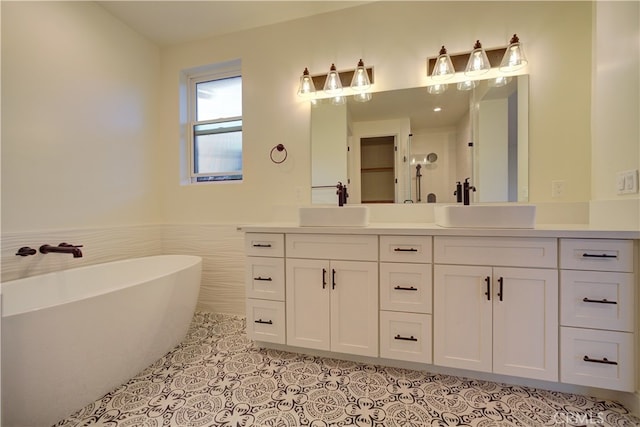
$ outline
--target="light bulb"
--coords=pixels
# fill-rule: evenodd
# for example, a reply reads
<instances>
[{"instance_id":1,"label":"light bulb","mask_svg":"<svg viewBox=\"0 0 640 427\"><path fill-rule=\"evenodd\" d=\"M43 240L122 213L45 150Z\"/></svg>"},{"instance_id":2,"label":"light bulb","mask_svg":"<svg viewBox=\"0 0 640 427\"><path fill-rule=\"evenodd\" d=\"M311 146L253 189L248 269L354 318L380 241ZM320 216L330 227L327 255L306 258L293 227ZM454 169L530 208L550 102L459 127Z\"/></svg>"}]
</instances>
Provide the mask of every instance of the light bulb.
<instances>
[{"instance_id":1,"label":"light bulb","mask_svg":"<svg viewBox=\"0 0 640 427\"><path fill-rule=\"evenodd\" d=\"M363 91L368 89L371 85L367 71L365 67L362 59L360 59L358 63L357 68L355 69L351 83L351 88L356 91Z\"/></svg>"},{"instance_id":2,"label":"light bulb","mask_svg":"<svg viewBox=\"0 0 640 427\"><path fill-rule=\"evenodd\" d=\"M432 79L437 80L445 80L450 78L454 76L455 72L451 59L447 52L446 48L442 46L439 52L439 56L437 57L435 65L431 75Z\"/></svg>"},{"instance_id":3,"label":"light bulb","mask_svg":"<svg viewBox=\"0 0 640 427\"><path fill-rule=\"evenodd\" d=\"M491 67L489 60L485 51L482 46L478 39L474 45L474 49L471 53L465 70L465 75L472 76L476 76L481 75L489 71Z\"/></svg>"},{"instance_id":4,"label":"light bulb","mask_svg":"<svg viewBox=\"0 0 640 427\"><path fill-rule=\"evenodd\" d=\"M342 92L342 86L339 74L336 70L335 64L332 64L326 78L323 91L330 95L334 95L338 94Z\"/></svg>"},{"instance_id":5,"label":"light bulb","mask_svg":"<svg viewBox=\"0 0 640 427\"><path fill-rule=\"evenodd\" d=\"M522 47L516 34L514 34L500 64L499 69L502 72L511 72L519 69L525 66L528 62L524 54Z\"/></svg>"},{"instance_id":6,"label":"light bulb","mask_svg":"<svg viewBox=\"0 0 640 427\"><path fill-rule=\"evenodd\" d=\"M306 66L301 77L298 92L298 96L307 96L312 94L316 92L315 86Z\"/></svg>"}]
</instances>

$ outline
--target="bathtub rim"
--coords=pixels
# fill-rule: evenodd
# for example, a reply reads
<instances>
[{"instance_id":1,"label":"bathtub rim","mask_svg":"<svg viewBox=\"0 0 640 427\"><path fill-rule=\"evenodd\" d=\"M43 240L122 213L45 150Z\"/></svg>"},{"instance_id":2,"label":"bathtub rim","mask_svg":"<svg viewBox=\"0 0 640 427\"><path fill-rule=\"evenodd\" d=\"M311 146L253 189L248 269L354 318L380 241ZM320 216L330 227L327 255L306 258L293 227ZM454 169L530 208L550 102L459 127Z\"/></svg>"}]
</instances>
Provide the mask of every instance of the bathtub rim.
<instances>
[{"instance_id":1,"label":"bathtub rim","mask_svg":"<svg viewBox=\"0 0 640 427\"><path fill-rule=\"evenodd\" d=\"M136 286L152 280L182 271L193 267L199 264L201 266L203 261L202 257L198 255L182 254L160 254L129 258L80 266L22 278L4 282L0 282L0 305L1 303L0 312L3 319L35 312L80 301L84 299L99 297L114 292L118 291L130 286ZM111 265L118 264L131 264L137 261L155 259L161 258L180 258L184 260L185 264L173 270L158 274L152 271L146 276L144 281L139 281L135 283L128 283L124 285L111 287L103 290L86 295L74 297L64 301L54 301L24 310L19 311L11 308L7 300L11 299L11 291L6 288L9 286L19 286L20 282L31 280L51 278L63 274L71 274L91 269L106 268Z\"/></svg>"}]
</instances>

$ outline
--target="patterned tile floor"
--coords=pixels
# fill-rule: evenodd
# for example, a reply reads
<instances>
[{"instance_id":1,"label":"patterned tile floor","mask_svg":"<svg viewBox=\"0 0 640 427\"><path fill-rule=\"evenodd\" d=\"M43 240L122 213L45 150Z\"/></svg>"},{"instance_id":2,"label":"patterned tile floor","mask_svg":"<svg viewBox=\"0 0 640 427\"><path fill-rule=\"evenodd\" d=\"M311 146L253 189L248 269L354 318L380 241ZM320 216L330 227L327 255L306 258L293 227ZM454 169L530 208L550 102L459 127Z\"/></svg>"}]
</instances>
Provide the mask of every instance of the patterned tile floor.
<instances>
[{"instance_id":1,"label":"patterned tile floor","mask_svg":"<svg viewBox=\"0 0 640 427\"><path fill-rule=\"evenodd\" d=\"M197 312L186 339L180 345L137 376L98 400L58 423L55 427L98 426L106 427L217 426L231 427L266 426L290 427L297 426L325 427L332 426L573 426L640 426L640 420L619 404L588 397L408 370L382 367L256 348L245 336L244 318Z\"/></svg>"}]
</instances>

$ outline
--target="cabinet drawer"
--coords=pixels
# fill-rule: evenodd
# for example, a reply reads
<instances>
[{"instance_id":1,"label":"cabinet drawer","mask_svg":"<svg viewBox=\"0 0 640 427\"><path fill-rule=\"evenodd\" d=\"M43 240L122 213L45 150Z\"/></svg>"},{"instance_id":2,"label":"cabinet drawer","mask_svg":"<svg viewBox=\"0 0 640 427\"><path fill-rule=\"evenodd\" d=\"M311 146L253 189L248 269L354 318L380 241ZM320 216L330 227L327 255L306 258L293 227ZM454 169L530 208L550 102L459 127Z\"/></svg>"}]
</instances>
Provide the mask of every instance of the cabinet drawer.
<instances>
[{"instance_id":1,"label":"cabinet drawer","mask_svg":"<svg viewBox=\"0 0 640 427\"><path fill-rule=\"evenodd\" d=\"M562 270L560 274L561 280L561 324L565 326L584 327L632 332L634 327L633 305L634 301L633 274L629 273L580 271L570 270Z\"/></svg>"},{"instance_id":2,"label":"cabinet drawer","mask_svg":"<svg viewBox=\"0 0 640 427\"><path fill-rule=\"evenodd\" d=\"M380 263L380 308L384 310L401 311L417 313L431 313L432 305L432 283L431 264L412 264L390 263Z\"/></svg>"},{"instance_id":3,"label":"cabinet drawer","mask_svg":"<svg viewBox=\"0 0 640 427\"><path fill-rule=\"evenodd\" d=\"M431 315L423 314L391 312L389 311L380 311L380 356L384 358L417 362L422 363L432 363L432 320Z\"/></svg>"},{"instance_id":4,"label":"cabinet drawer","mask_svg":"<svg viewBox=\"0 0 640 427\"><path fill-rule=\"evenodd\" d=\"M253 298L275 300L283 301L285 292L284 258L256 257L247 257L245 271L246 297Z\"/></svg>"},{"instance_id":5,"label":"cabinet drawer","mask_svg":"<svg viewBox=\"0 0 640 427\"><path fill-rule=\"evenodd\" d=\"M589 270L633 272L633 244L631 240L586 239L560 239L560 268L565 269Z\"/></svg>"},{"instance_id":6,"label":"cabinet drawer","mask_svg":"<svg viewBox=\"0 0 640 427\"><path fill-rule=\"evenodd\" d=\"M246 310L247 333L250 339L257 341L285 344L285 307L284 302L253 299L247 299Z\"/></svg>"},{"instance_id":7,"label":"cabinet drawer","mask_svg":"<svg viewBox=\"0 0 640 427\"><path fill-rule=\"evenodd\" d=\"M503 237L438 237L434 237L434 263L505 266L537 267L544 268L557 268L557 241L553 238L525 238Z\"/></svg>"},{"instance_id":8,"label":"cabinet drawer","mask_svg":"<svg viewBox=\"0 0 640 427\"><path fill-rule=\"evenodd\" d=\"M400 262L421 263L432 263L432 236L380 236L380 261Z\"/></svg>"},{"instance_id":9,"label":"cabinet drawer","mask_svg":"<svg viewBox=\"0 0 640 427\"><path fill-rule=\"evenodd\" d=\"M259 256L284 257L284 234L272 233L246 233L245 238L245 254L249 256Z\"/></svg>"},{"instance_id":10,"label":"cabinet drawer","mask_svg":"<svg viewBox=\"0 0 640 427\"><path fill-rule=\"evenodd\" d=\"M633 334L622 332L603 331L565 327L561 327L561 381L566 383L626 391L634 391L634 369Z\"/></svg>"},{"instance_id":11,"label":"cabinet drawer","mask_svg":"<svg viewBox=\"0 0 640 427\"><path fill-rule=\"evenodd\" d=\"M286 245L287 257L297 258L332 259L343 260L378 261L378 235L339 235L317 234L287 234Z\"/></svg>"}]
</instances>

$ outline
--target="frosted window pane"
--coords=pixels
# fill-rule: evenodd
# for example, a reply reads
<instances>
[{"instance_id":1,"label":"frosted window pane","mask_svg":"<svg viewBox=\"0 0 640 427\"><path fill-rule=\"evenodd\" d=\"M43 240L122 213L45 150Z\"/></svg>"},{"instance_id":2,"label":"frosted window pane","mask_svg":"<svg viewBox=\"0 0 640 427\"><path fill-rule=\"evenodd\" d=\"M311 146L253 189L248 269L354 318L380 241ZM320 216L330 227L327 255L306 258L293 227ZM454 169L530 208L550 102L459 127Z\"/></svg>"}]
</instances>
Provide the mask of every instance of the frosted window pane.
<instances>
[{"instance_id":1,"label":"frosted window pane","mask_svg":"<svg viewBox=\"0 0 640 427\"><path fill-rule=\"evenodd\" d=\"M237 132L223 133L195 136L195 173L205 174L208 173L214 174L227 173L231 174L236 173L242 174L242 131Z\"/></svg>"},{"instance_id":2,"label":"frosted window pane","mask_svg":"<svg viewBox=\"0 0 640 427\"><path fill-rule=\"evenodd\" d=\"M241 77L233 77L224 79L198 83L196 85L197 98L196 113L196 121L201 121L212 120L231 117L237 117L242 116L242 86Z\"/></svg>"}]
</instances>

